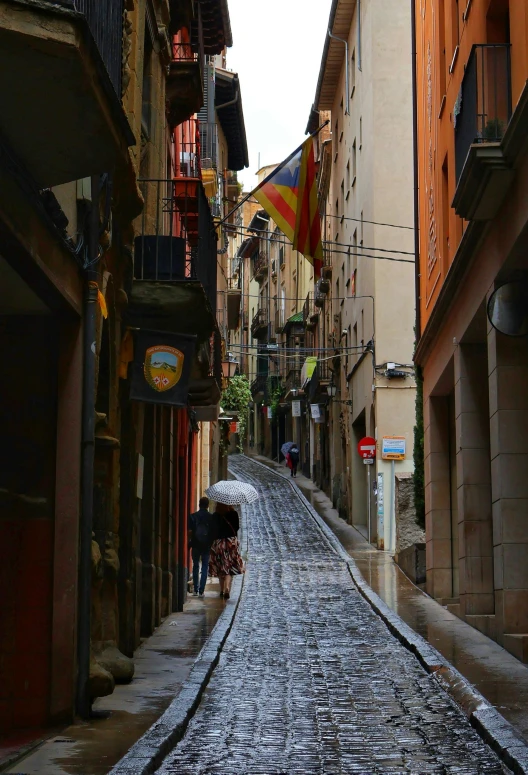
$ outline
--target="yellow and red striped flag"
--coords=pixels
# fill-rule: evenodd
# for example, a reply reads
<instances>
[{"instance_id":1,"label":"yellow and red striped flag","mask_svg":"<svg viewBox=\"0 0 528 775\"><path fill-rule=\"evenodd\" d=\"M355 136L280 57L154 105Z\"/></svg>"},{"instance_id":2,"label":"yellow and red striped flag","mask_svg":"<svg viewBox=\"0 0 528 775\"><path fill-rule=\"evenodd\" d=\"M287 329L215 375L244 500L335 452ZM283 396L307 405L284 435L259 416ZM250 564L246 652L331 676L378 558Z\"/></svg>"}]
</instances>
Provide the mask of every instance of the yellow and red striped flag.
<instances>
[{"instance_id":1,"label":"yellow and red striped flag","mask_svg":"<svg viewBox=\"0 0 528 775\"><path fill-rule=\"evenodd\" d=\"M320 275L323 261L323 251L321 237L321 224L318 206L317 185L314 146L314 139L312 135L271 173L252 193L269 215L293 244L294 249L300 251L313 265L316 278Z\"/></svg>"}]
</instances>

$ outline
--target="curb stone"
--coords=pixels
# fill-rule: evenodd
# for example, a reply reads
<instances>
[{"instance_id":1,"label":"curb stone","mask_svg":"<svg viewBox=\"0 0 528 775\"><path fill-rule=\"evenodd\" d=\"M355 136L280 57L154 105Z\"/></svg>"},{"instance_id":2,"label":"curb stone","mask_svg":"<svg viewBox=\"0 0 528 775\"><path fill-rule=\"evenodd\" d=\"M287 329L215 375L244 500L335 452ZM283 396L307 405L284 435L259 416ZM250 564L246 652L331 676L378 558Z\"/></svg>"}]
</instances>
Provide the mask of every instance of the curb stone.
<instances>
[{"instance_id":1,"label":"curb stone","mask_svg":"<svg viewBox=\"0 0 528 775\"><path fill-rule=\"evenodd\" d=\"M108 775L152 775L161 765L163 761L183 737L189 723L197 709L212 674L219 661L222 649L231 629L240 600L244 581L244 575L233 577L230 599L194 663L190 673L178 694L163 714L129 750L125 756L109 771ZM245 523L245 514L242 508L243 523Z\"/></svg>"},{"instance_id":2,"label":"curb stone","mask_svg":"<svg viewBox=\"0 0 528 775\"><path fill-rule=\"evenodd\" d=\"M477 732L507 766L517 775L528 775L528 746L510 723L485 699L483 695L430 644L424 638L409 627L369 586L355 564L335 535L302 492L296 483L285 477L280 477L290 485L303 505L314 519L323 535L347 566L353 581L361 594L385 623L392 634L410 651L415 655L424 668L461 709ZM251 462L263 467L267 471L281 476L260 461L250 458Z\"/></svg>"}]
</instances>

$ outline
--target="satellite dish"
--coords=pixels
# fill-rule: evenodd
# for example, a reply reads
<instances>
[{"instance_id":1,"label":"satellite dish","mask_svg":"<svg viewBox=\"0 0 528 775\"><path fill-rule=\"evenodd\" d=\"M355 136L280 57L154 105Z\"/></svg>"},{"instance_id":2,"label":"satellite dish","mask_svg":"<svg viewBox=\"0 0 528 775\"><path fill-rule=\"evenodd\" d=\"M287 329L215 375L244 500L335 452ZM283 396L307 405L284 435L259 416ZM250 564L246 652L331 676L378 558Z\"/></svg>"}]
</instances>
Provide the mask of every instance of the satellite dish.
<instances>
[{"instance_id":1,"label":"satellite dish","mask_svg":"<svg viewBox=\"0 0 528 775\"><path fill-rule=\"evenodd\" d=\"M521 337L528 335L528 286L525 282L507 282L495 290L489 299L487 309L488 318L493 327L499 332L508 336Z\"/></svg>"}]
</instances>

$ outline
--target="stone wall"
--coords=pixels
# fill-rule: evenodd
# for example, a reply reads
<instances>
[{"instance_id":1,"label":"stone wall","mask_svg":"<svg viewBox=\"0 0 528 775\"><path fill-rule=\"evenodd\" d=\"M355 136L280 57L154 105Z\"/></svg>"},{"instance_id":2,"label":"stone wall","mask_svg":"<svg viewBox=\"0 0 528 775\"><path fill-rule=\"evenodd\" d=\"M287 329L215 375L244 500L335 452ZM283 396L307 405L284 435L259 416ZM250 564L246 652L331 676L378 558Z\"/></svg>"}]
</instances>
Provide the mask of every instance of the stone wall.
<instances>
[{"instance_id":1,"label":"stone wall","mask_svg":"<svg viewBox=\"0 0 528 775\"><path fill-rule=\"evenodd\" d=\"M425 542L425 532L416 522L416 517L414 503L414 492L413 477L412 473L403 472L396 475L396 501L395 505L396 521L396 553L399 553L411 545Z\"/></svg>"}]
</instances>

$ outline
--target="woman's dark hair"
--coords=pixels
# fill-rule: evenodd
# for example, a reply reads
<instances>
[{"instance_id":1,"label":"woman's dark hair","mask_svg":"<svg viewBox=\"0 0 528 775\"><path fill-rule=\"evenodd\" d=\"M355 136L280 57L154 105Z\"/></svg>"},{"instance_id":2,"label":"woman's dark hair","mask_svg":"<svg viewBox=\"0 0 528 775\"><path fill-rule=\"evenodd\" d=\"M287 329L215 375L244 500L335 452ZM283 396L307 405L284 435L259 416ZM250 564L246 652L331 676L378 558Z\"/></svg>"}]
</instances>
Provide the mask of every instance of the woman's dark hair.
<instances>
[{"instance_id":1,"label":"woman's dark hair","mask_svg":"<svg viewBox=\"0 0 528 775\"><path fill-rule=\"evenodd\" d=\"M202 497L199 501L199 508L208 508L209 506L209 499L206 497Z\"/></svg>"}]
</instances>

